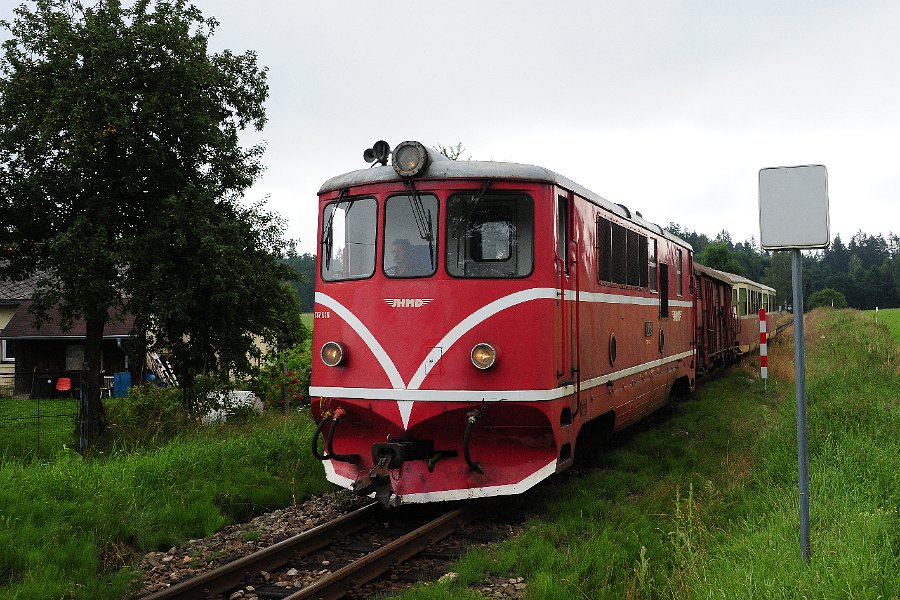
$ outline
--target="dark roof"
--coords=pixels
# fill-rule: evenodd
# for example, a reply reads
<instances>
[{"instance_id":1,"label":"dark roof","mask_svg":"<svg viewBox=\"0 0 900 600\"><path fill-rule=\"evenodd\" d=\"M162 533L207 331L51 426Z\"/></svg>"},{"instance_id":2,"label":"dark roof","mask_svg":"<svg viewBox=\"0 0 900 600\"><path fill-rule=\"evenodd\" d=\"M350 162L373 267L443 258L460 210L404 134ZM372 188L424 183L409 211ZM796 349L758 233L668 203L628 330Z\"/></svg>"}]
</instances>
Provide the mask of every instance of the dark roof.
<instances>
[{"instance_id":1,"label":"dark roof","mask_svg":"<svg viewBox=\"0 0 900 600\"><path fill-rule=\"evenodd\" d=\"M0 304L18 303L22 301L31 299L35 290L37 277L33 277L22 281L13 281L0 278Z\"/></svg>"},{"instance_id":2,"label":"dark roof","mask_svg":"<svg viewBox=\"0 0 900 600\"><path fill-rule=\"evenodd\" d=\"M0 339L49 339L72 338L84 338L86 330L85 322L81 320L74 321L71 328L66 332L61 329L59 323L60 319L58 310L54 308L48 312L49 320L36 329L33 325L34 317L30 312L31 301L27 300L20 304L4 329L0 330ZM134 316L128 315L123 319L111 318L104 328L104 339L128 337L134 323Z\"/></svg>"}]
</instances>

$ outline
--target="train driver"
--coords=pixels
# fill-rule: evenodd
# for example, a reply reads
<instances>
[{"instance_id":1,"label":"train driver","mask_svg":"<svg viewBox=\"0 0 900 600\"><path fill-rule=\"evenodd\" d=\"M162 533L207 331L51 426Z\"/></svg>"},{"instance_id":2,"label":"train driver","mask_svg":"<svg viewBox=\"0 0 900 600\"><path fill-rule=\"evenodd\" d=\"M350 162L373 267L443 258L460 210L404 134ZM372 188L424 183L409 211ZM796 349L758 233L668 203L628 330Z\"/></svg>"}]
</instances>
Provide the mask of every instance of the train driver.
<instances>
[{"instance_id":1,"label":"train driver","mask_svg":"<svg viewBox=\"0 0 900 600\"><path fill-rule=\"evenodd\" d=\"M391 243L390 248L391 255L395 264L394 266L387 269L387 275L394 277L415 277L426 276L432 274L432 269L421 260L421 249L427 252L427 248L413 246L408 239L402 238L398 238Z\"/></svg>"}]
</instances>

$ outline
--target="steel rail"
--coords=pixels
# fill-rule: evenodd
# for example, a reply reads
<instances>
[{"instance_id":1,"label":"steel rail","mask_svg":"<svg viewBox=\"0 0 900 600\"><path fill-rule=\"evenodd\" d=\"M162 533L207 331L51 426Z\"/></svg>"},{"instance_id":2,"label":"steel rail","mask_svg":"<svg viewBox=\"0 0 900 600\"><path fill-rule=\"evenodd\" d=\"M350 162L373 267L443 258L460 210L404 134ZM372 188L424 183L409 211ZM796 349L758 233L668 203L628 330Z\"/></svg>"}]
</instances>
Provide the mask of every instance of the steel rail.
<instances>
[{"instance_id":1,"label":"steel rail","mask_svg":"<svg viewBox=\"0 0 900 600\"><path fill-rule=\"evenodd\" d=\"M325 576L317 582L287 597L283 600L335 600L341 598L351 589L374 579L395 565L404 561L417 554L430 545L449 535L461 526L475 518L477 512L471 507L464 507L449 512L329 575Z\"/></svg>"},{"instance_id":2,"label":"steel rail","mask_svg":"<svg viewBox=\"0 0 900 600\"><path fill-rule=\"evenodd\" d=\"M246 579L254 577L261 571L275 569L289 562L291 558L300 554L308 554L331 544L335 539L363 528L370 523L372 514L378 511L378 503L374 502L341 517L226 564L213 570L191 578L166 589L141 597L141 600L201 600L210 598L235 587Z\"/></svg>"},{"instance_id":3,"label":"steel rail","mask_svg":"<svg viewBox=\"0 0 900 600\"><path fill-rule=\"evenodd\" d=\"M775 334L773 337L777 336L780 332L789 327L793 327L793 321L789 321L787 322L782 324L776 327Z\"/></svg>"}]
</instances>

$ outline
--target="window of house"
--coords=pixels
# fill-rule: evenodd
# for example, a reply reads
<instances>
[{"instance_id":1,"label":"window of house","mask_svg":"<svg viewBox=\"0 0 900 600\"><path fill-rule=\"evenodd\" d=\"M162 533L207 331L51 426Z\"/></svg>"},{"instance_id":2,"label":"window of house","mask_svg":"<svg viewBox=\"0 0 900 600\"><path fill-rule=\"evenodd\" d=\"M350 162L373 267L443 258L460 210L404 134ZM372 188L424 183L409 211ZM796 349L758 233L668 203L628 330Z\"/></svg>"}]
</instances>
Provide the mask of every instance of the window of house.
<instances>
[{"instance_id":1,"label":"window of house","mask_svg":"<svg viewBox=\"0 0 900 600\"><path fill-rule=\"evenodd\" d=\"M7 344L7 340L0 340L0 362L5 362L10 363L15 362L15 358L9 354L9 352Z\"/></svg>"}]
</instances>

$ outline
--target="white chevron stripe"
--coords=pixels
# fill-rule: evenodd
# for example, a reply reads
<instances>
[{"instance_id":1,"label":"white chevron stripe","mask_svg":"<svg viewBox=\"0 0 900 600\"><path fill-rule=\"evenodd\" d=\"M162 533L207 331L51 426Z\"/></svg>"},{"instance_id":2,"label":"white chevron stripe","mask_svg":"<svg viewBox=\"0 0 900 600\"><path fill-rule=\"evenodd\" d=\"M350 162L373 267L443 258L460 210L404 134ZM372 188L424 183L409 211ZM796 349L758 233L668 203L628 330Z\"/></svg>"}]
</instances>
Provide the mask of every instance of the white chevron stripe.
<instances>
[{"instance_id":1,"label":"white chevron stripe","mask_svg":"<svg viewBox=\"0 0 900 600\"><path fill-rule=\"evenodd\" d=\"M347 322L362 339L373 353L387 375L392 386L397 389L404 389L405 385L395 365L385 350L367 327L348 309L336 300L318 290L315 294L315 301L331 309Z\"/></svg>"},{"instance_id":2,"label":"white chevron stripe","mask_svg":"<svg viewBox=\"0 0 900 600\"><path fill-rule=\"evenodd\" d=\"M436 390L418 391L430 369L428 355L424 358L407 386L390 357L369 329L348 309L335 299L322 292L316 292L315 297L317 302L331 309L347 322L368 346L387 375L393 389L327 387L312 386L310 390L310 395L376 399L397 399L404 428L407 429L414 402L418 400L459 401L505 400L510 401L538 401L558 398L574 393L574 386L545 390L473 391L463 390ZM476 310L451 329L436 345L443 350L437 361L463 336L485 320L515 305L538 299L557 299L558 288L531 288L502 297ZM582 292L577 294L579 302L651 306L659 306L659 299L621 294ZM582 383L584 389L692 355L692 351L660 359ZM690 301L670 300L668 305L689 308L693 306ZM576 291L566 289L565 296L567 300L576 300Z\"/></svg>"},{"instance_id":3,"label":"white chevron stripe","mask_svg":"<svg viewBox=\"0 0 900 600\"><path fill-rule=\"evenodd\" d=\"M442 348L442 355L446 353L452 345L473 328L490 317L510 307L535 299L556 299L556 288L533 288L511 294L494 301L474 312L450 330L435 346ZM420 365L410 382L408 389L418 389L426 375L427 357Z\"/></svg>"}]
</instances>

